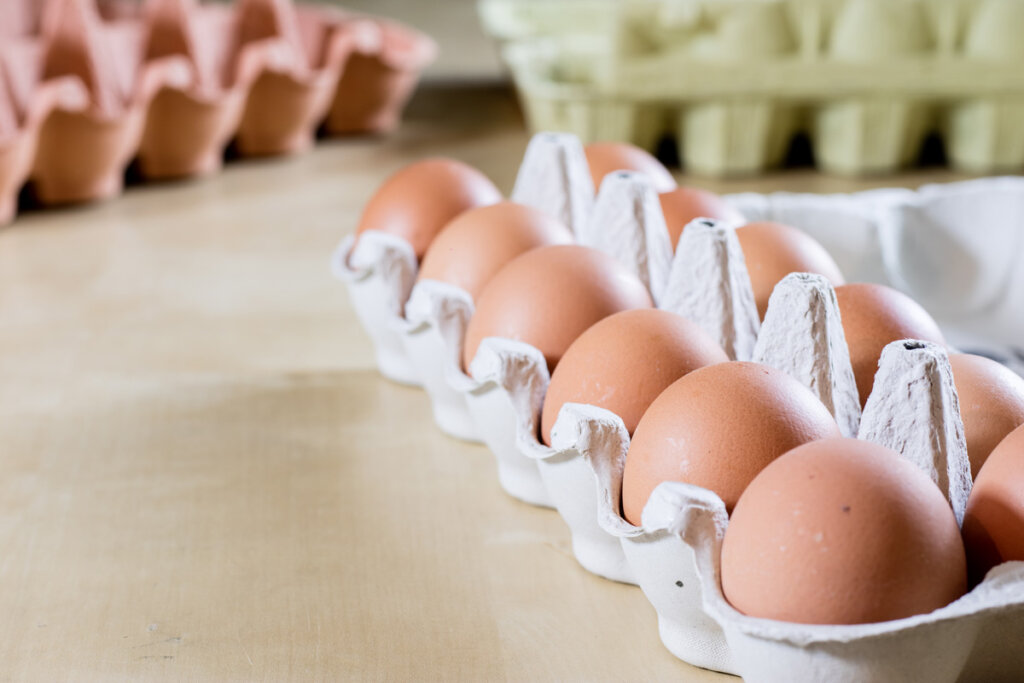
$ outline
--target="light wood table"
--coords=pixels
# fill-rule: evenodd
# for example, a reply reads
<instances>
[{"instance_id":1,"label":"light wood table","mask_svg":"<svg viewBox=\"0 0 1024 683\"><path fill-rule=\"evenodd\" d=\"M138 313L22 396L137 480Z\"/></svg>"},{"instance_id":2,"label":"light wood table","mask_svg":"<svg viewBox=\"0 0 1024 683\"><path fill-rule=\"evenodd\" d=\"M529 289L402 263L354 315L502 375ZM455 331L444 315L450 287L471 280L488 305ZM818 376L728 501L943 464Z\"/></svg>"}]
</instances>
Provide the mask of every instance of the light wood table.
<instances>
[{"instance_id":1,"label":"light wood table","mask_svg":"<svg viewBox=\"0 0 1024 683\"><path fill-rule=\"evenodd\" d=\"M498 490L493 459L483 447L447 439L433 426L425 394L384 381L373 369L370 347L327 264L332 248L355 225L362 203L389 172L418 157L444 153L475 163L508 191L526 140L511 99L501 91L431 92L418 97L406 128L389 140L328 141L308 156L284 161L232 163L224 174L203 182L132 188L122 200L74 210L30 213L0 232L0 680L149 680L726 680L677 662L658 642L654 612L637 589L601 580L579 568L570 554L567 531L557 514L518 503ZM885 182L849 183L802 172L756 181L707 185L720 189L855 189Z\"/></svg>"}]
</instances>

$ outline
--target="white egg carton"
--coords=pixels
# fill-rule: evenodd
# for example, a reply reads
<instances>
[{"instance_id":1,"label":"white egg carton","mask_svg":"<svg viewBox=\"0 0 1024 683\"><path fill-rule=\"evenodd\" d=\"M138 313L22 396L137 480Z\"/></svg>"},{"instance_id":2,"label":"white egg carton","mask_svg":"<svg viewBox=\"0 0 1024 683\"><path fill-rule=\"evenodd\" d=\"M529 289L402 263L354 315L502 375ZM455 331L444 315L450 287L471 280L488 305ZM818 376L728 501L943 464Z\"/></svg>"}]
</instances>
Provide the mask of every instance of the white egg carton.
<instances>
[{"instance_id":1,"label":"white egg carton","mask_svg":"<svg viewBox=\"0 0 1024 683\"><path fill-rule=\"evenodd\" d=\"M532 129L572 131L585 140L625 140L652 150L666 134L675 137L684 166L692 172L716 176L756 173L780 163L797 131L809 134L819 167L842 175L891 172L916 160L927 133L940 132L952 167L976 174L1024 169L1024 71L1020 67L1020 36L1024 29L1024 0L624 0L618 1L480 0L480 14L487 31L506 43L503 52L521 94Z\"/></svg>"},{"instance_id":2,"label":"white egg carton","mask_svg":"<svg viewBox=\"0 0 1024 683\"><path fill-rule=\"evenodd\" d=\"M354 252L348 239L335 255L335 270L348 282L362 320L379 326L371 336L388 340L388 352L378 358L394 359L405 348L404 365L428 389L439 425L456 436L482 438L496 456L500 484L510 494L531 504L555 506L570 528L574 553L585 569L610 579L639 584L657 611L662 640L673 654L695 665L743 675L752 680L955 680L961 668L966 680L1009 680L1024 667L1024 585L1016 570L999 569L966 598L931 615L866 627L808 627L752 620L722 606L714 571L694 563L704 546L686 535L692 499L658 489L639 528L620 517L621 474L629 439L620 418L601 408L571 404L562 408L548 448L537 440L540 412L549 377L543 355L529 344L494 338L484 340L466 375L461 366L463 336L474 305L467 293L442 283L423 281L413 286L402 317L401 300L415 278L415 260L387 235L365 234ZM520 179L535 159L544 161L551 182L532 185L545 191L541 199L525 190L515 198L555 212L559 206L581 242L610 250L648 282L661 277L672 284L652 287L659 305L692 318L716 334L733 357L756 359L796 375L830 407L846 435L860 434L911 455L942 486L960 514L970 482L958 410L922 399L898 429L877 429L893 411L883 392L873 396L861 426L859 404L832 289L822 278L794 274L776 289L761 334L739 247L729 226L696 220L684 233L685 244L666 269L661 213L650 209L655 198L635 174L611 174L589 219L582 183L553 182L587 175L578 142L567 136L543 135L532 141ZM926 235L963 236L979 226L969 206L988 205L981 213L996 219L985 227L994 240L1003 234L1002 249L1020 244L1020 229L994 224L1024 215L1024 181L996 179L913 191L883 191L851 196L747 195L732 198L749 218L772 218L803 226L833 226L822 242L846 244L846 273L862 273L874 253L927 242ZM991 280L1010 287L1024 275L1024 268L1008 264L1004 274L968 269L974 279L960 282L963 297L946 307L960 313L993 297ZM934 361L910 367L955 398L948 367ZM933 353L926 347L893 356L890 386L907 380L906 353ZM932 448L937 433L947 433L950 450ZM677 521L668 523L667 501L676 501ZM942 673L934 678L914 677L934 666ZM386 312L373 316L374 301L386 301ZM898 261L890 263L902 275L909 269ZM923 264L908 271L924 278Z\"/></svg>"}]
</instances>

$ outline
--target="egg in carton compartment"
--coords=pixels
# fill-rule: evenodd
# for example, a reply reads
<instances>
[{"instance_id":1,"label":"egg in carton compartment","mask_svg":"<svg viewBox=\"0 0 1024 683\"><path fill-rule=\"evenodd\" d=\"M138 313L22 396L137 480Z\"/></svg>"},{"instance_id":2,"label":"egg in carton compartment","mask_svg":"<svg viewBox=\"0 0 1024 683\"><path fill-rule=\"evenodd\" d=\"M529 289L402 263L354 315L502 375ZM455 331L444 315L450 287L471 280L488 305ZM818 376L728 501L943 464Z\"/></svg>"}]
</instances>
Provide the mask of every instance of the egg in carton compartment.
<instances>
[{"instance_id":1,"label":"egg in carton compartment","mask_svg":"<svg viewBox=\"0 0 1024 683\"><path fill-rule=\"evenodd\" d=\"M1024 304L1024 273L1016 256L1024 246L1024 179L1007 177L929 186L917 190L883 189L848 195L778 194L743 194L726 197L749 221L774 220L802 229L823 245L834 257L843 271L857 280L890 283L910 293L938 317L947 333L958 345L992 354L993 342L1011 345L1022 335L1018 312ZM425 280L416 283L417 261L407 241L372 229L363 234L353 252L354 237L345 238L331 259L335 275L347 284L355 310L373 342L380 372L397 381L424 385L431 398L436 420L443 431L461 438L480 439L463 396L445 376L462 372L452 347L459 343L474 306L470 296L454 287ZM625 181L603 199L606 205L617 195L627 225L591 226L593 187L579 141L569 134L540 133L530 141L511 198L560 218L583 243L589 243L619 256L632 252L611 241L603 245L586 240L615 239L631 230L629 184ZM1024 370L1024 353L1008 347L1000 359ZM656 222L658 210L647 209L647 217ZM980 240L977 226L984 226L986 238ZM659 240L659 230L652 229L652 240Z\"/></svg>"},{"instance_id":2,"label":"egg in carton compartment","mask_svg":"<svg viewBox=\"0 0 1024 683\"><path fill-rule=\"evenodd\" d=\"M617 495L628 436L618 417L593 406L566 406L553 436L553 449L541 444L535 435L548 374L542 354L527 344L499 339L485 339L471 368L474 380L461 371L461 336L472 311L472 300L457 288L441 283L420 281L405 312L418 310L416 327L433 329L438 339L423 366L433 368L448 384L450 398L465 394L470 424L475 423L498 457L501 484L515 496L537 504L554 504L571 527L575 554L586 568L608 578L644 585L657 597L659 578L634 570L659 564L626 559L650 549L676 558L675 567L692 565L689 552L678 542L651 544L642 531L618 517ZM755 358L799 375L791 348L778 340L803 340L802 354L837 348L841 336L832 288L819 278L803 275L789 277L780 287L757 347L751 351ZM700 591L677 605L684 593L673 583L662 587L661 632L670 649L689 662L732 671L720 631L700 606ZM820 377L801 377L805 384L832 388L826 401L846 434L855 435L859 406L847 355L830 353L828 362L814 365ZM692 243L678 252L704 263L723 263L714 250L732 251L734 270L742 267L737 245L728 241L728 229L698 221L684 233ZM1020 186L1005 178L961 185L960 203L977 204L979 198L996 198L994 210L1006 217L1006 202L1020 197ZM868 193L888 209L898 205L903 210L949 212L943 188L930 188L924 201L913 192L893 191ZM723 309L748 310L747 342L731 346L750 349L756 318L751 294L728 288L729 296L719 297L719 325ZM606 231L616 239L646 245L646 234L661 234L652 222L637 221ZM773 209L771 199L752 195L738 198L749 212L770 216L793 208L786 200ZM619 196L636 198L636 177L615 173L609 188L619 185ZM883 210L864 211L865 202L853 202L860 210L850 213L856 221L878 221ZM720 272L691 280L697 283L743 281ZM851 202L850 197L814 198L819 212L838 202ZM987 300L989 294L984 286L968 290L967 303ZM689 298L696 302L714 300L714 293L696 287ZM677 293L676 299L687 299L685 282L666 288ZM566 137L555 136L534 141L539 147ZM408 272L414 273L415 261L410 255ZM638 216L655 216L656 212L639 211ZM744 329L730 320L729 330ZM639 253L625 247L619 254ZM457 401L453 411L464 416ZM806 334L791 334L794 326ZM1005 274L994 279L1005 282Z\"/></svg>"},{"instance_id":3,"label":"egg in carton compartment","mask_svg":"<svg viewBox=\"0 0 1024 683\"><path fill-rule=\"evenodd\" d=\"M520 90L531 129L574 131L587 141L605 139L628 140L651 150L666 134L676 138L684 165L691 172L714 176L754 174L781 162L795 132L807 132L822 170L850 175L891 172L915 160L929 131L940 132L953 167L978 174L1024 168L1024 80L1019 69L1019 32L1024 29L1024 2L1013 0L886 1L882 0L707 0L687 4L665 0L637 0L622 3L599 3L591 10L604 20L590 19L591 31L555 30L544 21L533 22L534 39L528 26L520 29L502 51ZM514 15L529 25L529 2L518 8L493 0L480 7L487 27L498 28L488 17ZM561 11L571 14L578 3L560 2Z\"/></svg>"},{"instance_id":4,"label":"egg in carton compartment","mask_svg":"<svg viewBox=\"0 0 1024 683\"><path fill-rule=\"evenodd\" d=\"M750 681L854 680L867 681L957 680L962 671L968 680L997 680L1016 670L1024 651L1005 631L1007 621L1019 621L1024 609L1024 574L1019 572L983 585L951 606L928 615L881 624L845 627L792 625L747 628L761 624L727 607L708 607L709 576L697 574L687 509L665 484L648 502L641 527L633 526L619 514L623 467L630 437L620 419L605 409L575 404L564 405L548 448L535 438L548 368L540 351L520 342L490 338L483 343L470 369L476 384L466 388L472 393L488 382L506 391L504 402L494 395L486 410L473 412L484 428L500 424L506 440L513 425L520 455L537 462L544 487L571 529L575 554L585 568L609 578L639 585L657 610L662 641L678 657L698 666L744 675ZM753 353L754 360L783 369L817 392L847 436L856 436L897 449L940 484L960 521L970 487L970 469L952 374L944 349L922 341L893 342L883 354L875 390L868 402L862 423L856 386L831 285L821 276L794 273L778 285ZM723 247L738 253L738 244L720 239L730 229L698 221L688 226L686 250L700 263L731 263L742 269L742 260L721 258ZM713 298L713 289L726 290L735 307L754 311L752 292L738 293L721 285L732 278L723 271L716 285L713 278L701 278L696 299ZM527 473L502 458L514 457L511 448L498 454L500 471ZM503 476L501 484L515 496L533 503L520 480L512 491ZM493 410L518 411L500 423ZM973 645L980 629L987 633L979 641L979 655ZM1001 656L992 659L993 637ZM714 493L689 487L714 500ZM722 329L737 330L730 320Z\"/></svg>"},{"instance_id":5,"label":"egg in carton compartment","mask_svg":"<svg viewBox=\"0 0 1024 683\"><path fill-rule=\"evenodd\" d=\"M440 336L450 325L435 325L434 320L464 316L467 322L472 313L472 299L467 293L442 283L424 281L417 285L417 293L413 297L419 264L408 241L371 228L357 239L350 235L343 239L331 257L331 268L336 278L345 283L358 318L373 342L378 368L382 375L400 383L425 386L432 399L438 424L442 430L460 438L479 440L461 393L451 389L436 359L446 357L450 343ZM511 200L539 209L558 219L577 235L590 215L594 191L582 146L576 136L557 133L542 133L535 136L528 145ZM433 312L434 305L444 308L444 317ZM464 328L457 332L459 345Z\"/></svg>"}]
</instances>

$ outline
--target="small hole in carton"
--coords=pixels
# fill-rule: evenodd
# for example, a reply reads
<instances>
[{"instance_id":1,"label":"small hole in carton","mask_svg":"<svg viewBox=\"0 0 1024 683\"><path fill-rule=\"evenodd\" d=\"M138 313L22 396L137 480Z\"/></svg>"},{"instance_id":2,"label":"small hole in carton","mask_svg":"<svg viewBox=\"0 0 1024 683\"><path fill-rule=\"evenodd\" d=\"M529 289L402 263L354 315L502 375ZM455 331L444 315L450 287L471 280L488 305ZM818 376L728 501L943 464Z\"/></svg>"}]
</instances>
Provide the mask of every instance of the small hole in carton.
<instances>
[{"instance_id":1,"label":"small hole in carton","mask_svg":"<svg viewBox=\"0 0 1024 683\"><path fill-rule=\"evenodd\" d=\"M915 341L904 342L904 348L908 351L920 350L926 348L925 342Z\"/></svg>"},{"instance_id":2,"label":"small hole in carton","mask_svg":"<svg viewBox=\"0 0 1024 683\"><path fill-rule=\"evenodd\" d=\"M677 580L674 584L678 587L683 587L684 585L682 581L681 580Z\"/></svg>"}]
</instances>

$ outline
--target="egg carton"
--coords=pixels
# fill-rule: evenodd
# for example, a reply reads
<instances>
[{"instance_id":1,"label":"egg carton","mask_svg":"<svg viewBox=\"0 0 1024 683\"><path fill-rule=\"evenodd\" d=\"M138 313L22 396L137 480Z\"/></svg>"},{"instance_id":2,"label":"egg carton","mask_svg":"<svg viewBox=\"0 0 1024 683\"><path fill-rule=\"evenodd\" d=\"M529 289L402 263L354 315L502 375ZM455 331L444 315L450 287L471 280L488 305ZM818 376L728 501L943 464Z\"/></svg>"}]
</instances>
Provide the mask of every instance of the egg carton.
<instances>
[{"instance_id":1,"label":"egg carton","mask_svg":"<svg viewBox=\"0 0 1024 683\"><path fill-rule=\"evenodd\" d=\"M801 228L824 246L850 281L878 282L902 289L924 305L938 320L955 344L993 356L1024 372L1024 350L1015 347L1024 336L1024 323L1018 313L1024 309L1024 271L1018 256L1024 249L1024 178L1006 177L924 186L918 190L886 189L849 194L747 193L724 197L749 221L774 220ZM408 349L406 307L416 281L417 261L404 240L369 230L360 237L358 254L353 253L354 238L346 237L331 258L334 274L347 284L358 316L374 343L379 369L383 375L403 383L421 385L418 372L435 378L426 388L447 417L438 417L443 430L451 432L449 425L468 422L439 378L436 362L412 362ZM581 243L598 246L585 235L594 205L594 190L579 140L570 134L538 133L528 145L511 198L562 219ZM461 306L463 316L470 317L473 303L464 292L458 304L440 302L425 306L416 325L416 341L436 349L444 346L432 323L423 319L431 307ZM418 350L413 353L430 358L442 357L444 353ZM625 253L614 244L604 246L617 257ZM615 237L615 228L601 228L597 234ZM453 434L463 437L473 429L456 427ZM433 288L436 284L423 282L418 286Z\"/></svg>"},{"instance_id":2,"label":"egg carton","mask_svg":"<svg viewBox=\"0 0 1024 683\"><path fill-rule=\"evenodd\" d=\"M238 0L230 5L205 5L193 0L149 0L141 2L78 0L0 0L0 17L11 18L10 35L0 43L0 145L6 145L0 156L0 223L12 218L17 195L28 176L44 205L105 199L121 192L125 167L137 157L142 175L152 179L205 175L219 170L225 148L234 139L241 155L257 156L295 153L312 146L318 125L330 118L330 132L384 132L394 127L420 72L436 55L436 44L429 38L397 23L326 7L292 4L290 0ZM77 79L87 96L85 103L52 98L53 83Z\"/></svg>"},{"instance_id":3,"label":"egg carton","mask_svg":"<svg viewBox=\"0 0 1024 683\"><path fill-rule=\"evenodd\" d=\"M53 79L35 90L32 97L26 101L21 99L22 92L5 75L4 71L0 68L0 226L14 218L19 190L31 173L41 130L45 122L54 110L81 111L87 106L88 95L80 80L73 78L63 78ZM24 58L36 62L37 56L26 51L10 55L11 59Z\"/></svg>"},{"instance_id":4,"label":"egg carton","mask_svg":"<svg viewBox=\"0 0 1024 683\"><path fill-rule=\"evenodd\" d=\"M43 9L41 37L17 40L5 45L3 65L11 85L19 90L17 100L31 104L51 79L78 78L88 94L87 106L73 109L54 108L40 126L31 175L37 197L44 203L57 204L111 197L121 191L125 167L133 156L143 129L147 108L155 95L166 86L185 86L191 79L187 63L182 58L172 57L145 63L135 56L141 35L139 27L131 24L104 24L93 7L82 0L50 0ZM14 66L24 69L15 74Z\"/></svg>"},{"instance_id":5,"label":"egg carton","mask_svg":"<svg viewBox=\"0 0 1024 683\"><path fill-rule=\"evenodd\" d=\"M240 154L251 156L298 153L313 145L314 130L324 116L341 72L354 50L371 49L377 37L370 23L337 23L318 11L282 3L238 1L235 6L200 5L193 0L154 0L141 7L137 22L149 30L143 52L147 60L177 54L187 59L195 80L186 88L164 88L152 102L138 153L141 173L149 178L171 178L209 174L220 169L224 150L235 136Z\"/></svg>"},{"instance_id":6,"label":"egg carton","mask_svg":"<svg viewBox=\"0 0 1024 683\"><path fill-rule=\"evenodd\" d=\"M974 174L1024 169L1024 73L1020 68L1019 35L1024 29L1024 0L628 0L620 2L481 0L480 11L486 29L507 42L502 52L517 84L531 129L572 131L585 140L624 140L652 150L664 136L675 137L684 166L691 172L713 176L750 175L781 164L795 133L808 133L819 168L845 175L890 173L915 161L929 132L940 133L951 166Z\"/></svg>"},{"instance_id":7,"label":"egg carton","mask_svg":"<svg viewBox=\"0 0 1024 683\"><path fill-rule=\"evenodd\" d=\"M328 134L386 133L398 126L402 110L423 71L437 56L437 44L427 36L400 23L321 4L295 6L283 0L252 2L237 0L238 12L228 12L218 5L198 6L197 0L157 0L177 6L188 5L187 11L174 10L183 15L197 14L194 27L176 29L192 31L191 41L212 40L208 48L198 50L209 61L253 39L283 38L286 48L265 69L268 75L277 72L278 78L257 84L247 109L254 142L240 142L241 151L256 154L285 153L310 145L312 132L322 121ZM223 39L202 27L205 13L215 15L206 21L223 22L226 14L234 17L230 27L237 33L239 20L248 35L240 41L230 34ZM139 16L142 5L133 2L101 0L101 10L110 17ZM262 99L270 99L283 111L261 122L257 115ZM212 69L211 79L223 76L223 64L205 64ZM269 135L259 129L269 129L270 142L258 140ZM282 126L291 128L291 134L278 132ZM236 16L247 11L249 19Z\"/></svg>"},{"instance_id":8,"label":"egg carton","mask_svg":"<svg viewBox=\"0 0 1024 683\"><path fill-rule=\"evenodd\" d=\"M930 616L873 627L801 627L790 631L759 628L759 622L705 604L715 599L702 590L692 549L679 537L684 528L647 523L635 528L619 515L622 473L629 437L619 417L598 407L567 404L557 418L550 448L537 440L537 427L549 376L542 353L527 344L503 339L484 339L467 375L461 367L462 341L473 308L470 295L442 282L415 281L416 262L409 247L399 238L365 232L356 250L350 237L335 254L336 272L351 282L389 292L389 322L377 329L391 332L391 352L406 351L407 368L426 385L441 429L465 438L481 438L496 455L500 484L508 493L529 503L555 506L570 528L574 555L588 571L621 582L639 584L658 612L661 639L673 654L695 665L744 675L753 680L913 680L939 657L943 674L933 680L955 680L969 657L964 680L1001 680L1024 666L1019 640L1005 635L1020 633L1024 585L1015 580L992 592L987 583L959 602ZM570 135L540 135L531 142L519 178L532 177L535 162L563 185L516 181L522 199L571 217L577 239L618 255L649 283L654 272L673 281L654 297L661 307L684 314L714 333L735 358L751 358L786 371L813 389L835 416L844 434L874 440L904 453L941 483L960 518L971 483L949 364L930 344L895 345L884 357L880 392L872 396L863 419L832 287L820 276L791 275L776 289L761 331L737 241L728 226L698 220L689 226L669 268L650 252L666 249L653 197L636 174L616 173L606 180L596 205L587 209L585 182L565 183L580 176L580 148ZM908 234L924 229L940 235L950 226L929 221L938 216L965 231L977 225L965 207L987 203L1005 221L1024 211L1024 185L1004 178L910 191L890 191L831 197L742 195L732 199L752 217L780 219L799 212L808 222L835 226L834 240L865 241L852 227L891 247L901 240L880 240L877 226L901 219ZM946 402L930 402L931 390L909 404L920 407L896 431L886 426L909 387L936 386ZM402 257L373 272L374 253L382 242ZM988 284L965 289L964 306L989 300ZM960 634L955 648L931 650L937 632ZM349 287L361 317L374 310L369 298ZM892 658L906 647L918 658ZM772 657L787 663L781 668L764 665Z\"/></svg>"},{"instance_id":9,"label":"egg carton","mask_svg":"<svg viewBox=\"0 0 1024 683\"><path fill-rule=\"evenodd\" d=\"M697 666L742 675L750 681L858 680L865 681L957 680L974 640L965 623L977 616L972 607L948 627L959 642L958 649L940 651L945 655L959 651L960 662L943 659L937 666L942 676L930 674L936 655L932 637L917 640L890 623L883 628L801 626L790 631L807 634L792 653L779 652L788 624L771 623L754 645L725 634L734 619L746 620L730 609L726 620L721 609L709 607L709 594L718 591L717 563L713 575L701 574L694 552L718 553L727 518L723 504L713 493L693 486L666 484L655 490L644 510L640 527L632 525L620 515L622 475L630 438L619 416L595 406L568 404L561 411L552 433L552 442L563 458L574 458L590 465L577 471L578 484L596 482L598 514L574 520L587 528L572 529L573 534L597 535L595 526L622 545L604 542L599 564L612 567L625 559L636 580L658 614L660 637L674 655ZM842 398L831 406L845 435L853 435L893 448L912 461L941 486L960 521L970 488L969 462L951 371L944 350L924 342L895 342L884 351L875 387L861 419L855 384L834 298L820 298L832 289L823 278L792 276L780 284L771 302L755 360L785 370L824 397ZM717 545L696 547L694 522L686 505L704 502L715 521L715 536L700 536L700 544L712 541ZM1017 582L1010 593L998 606L1024 608L1024 582ZM1006 651L1003 660L1023 661L1024 650L1019 643ZM986 601L978 609L997 611ZM904 626L929 620L915 617ZM829 654L825 657L816 651L819 645ZM929 616L942 620L941 611ZM902 651L904 659L892 657Z\"/></svg>"},{"instance_id":10,"label":"egg carton","mask_svg":"<svg viewBox=\"0 0 1024 683\"><path fill-rule=\"evenodd\" d=\"M802 627L816 647L802 643L792 646L770 629L747 639L725 633L734 624L706 605L704 585L694 568L693 551L681 535L689 530L682 510L665 523L667 503L654 497L639 528L619 516L622 476L629 437L619 417L597 407L570 404L563 407L552 433L552 447L543 446L535 437L548 376L543 354L525 343L486 338L470 367L472 378L462 376L473 416L498 459L499 480L507 492L534 505L546 502L538 493L544 491L570 527L574 553L584 568L607 578L639 585L657 611L662 642L678 657L698 666L744 675L748 680L781 681L851 680L866 681L956 680L973 648L973 631L1011 612L1024 618L1024 581L1018 580L989 595L987 586L944 611L887 627ZM824 278L799 273L786 278L777 289L751 357L787 371L818 394L848 436L856 435L899 450L941 485L961 521L970 487L969 461L951 372L943 350L922 342L896 342L885 351L874 392L860 421L860 405L833 291ZM722 257L722 249L738 255L738 245L720 241L729 229L697 222L687 227L679 253L697 253L696 263L743 262ZM754 311L752 292L731 290L729 273L721 273L716 285L695 286L695 299L713 298L717 289L725 307ZM970 671L967 680L992 680L991 675L1015 672L1024 655L1020 640L1002 653L1001 663L981 677ZM457 373L457 351L448 354L450 374ZM743 330L728 321L719 330ZM714 276L694 279L699 283L716 283ZM822 642L829 656L823 657L815 650ZM765 661L776 662L775 669L765 669ZM941 623L941 635L929 626Z\"/></svg>"}]
</instances>

